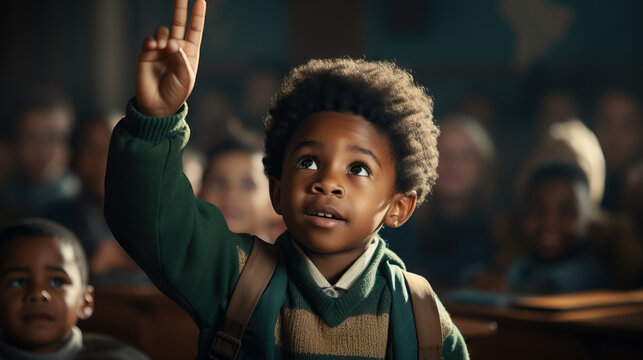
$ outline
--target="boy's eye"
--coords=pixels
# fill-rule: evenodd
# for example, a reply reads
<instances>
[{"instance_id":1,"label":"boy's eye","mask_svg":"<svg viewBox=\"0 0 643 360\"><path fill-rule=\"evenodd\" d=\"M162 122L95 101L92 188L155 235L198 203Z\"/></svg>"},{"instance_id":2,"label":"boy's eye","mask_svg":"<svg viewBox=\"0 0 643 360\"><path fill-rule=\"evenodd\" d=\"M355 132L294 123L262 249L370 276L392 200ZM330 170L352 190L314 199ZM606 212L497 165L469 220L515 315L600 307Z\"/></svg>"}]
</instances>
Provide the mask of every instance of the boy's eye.
<instances>
[{"instance_id":1,"label":"boy's eye","mask_svg":"<svg viewBox=\"0 0 643 360\"><path fill-rule=\"evenodd\" d=\"M8 286L11 287L18 288L22 288L26 286L27 284L27 283L26 279L19 278L15 278L8 281Z\"/></svg>"},{"instance_id":2,"label":"boy's eye","mask_svg":"<svg viewBox=\"0 0 643 360\"><path fill-rule=\"evenodd\" d=\"M318 168L317 164L314 159L313 159L309 157L305 157L298 161L296 165L296 168L304 169L317 170Z\"/></svg>"},{"instance_id":3,"label":"boy's eye","mask_svg":"<svg viewBox=\"0 0 643 360\"><path fill-rule=\"evenodd\" d=\"M65 284L65 280L61 278L57 277L56 277L49 280L49 285L53 287L61 287Z\"/></svg>"},{"instance_id":4,"label":"boy's eye","mask_svg":"<svg viewBox=\"0 0 643 360\"><path fill-rule=\"evenodd\" d=\"M354 164L349 167L348 172L350 174L360 176L368 176L372 175L370 170L366 165L362 164Z\"/></svg>"}]
</instances>

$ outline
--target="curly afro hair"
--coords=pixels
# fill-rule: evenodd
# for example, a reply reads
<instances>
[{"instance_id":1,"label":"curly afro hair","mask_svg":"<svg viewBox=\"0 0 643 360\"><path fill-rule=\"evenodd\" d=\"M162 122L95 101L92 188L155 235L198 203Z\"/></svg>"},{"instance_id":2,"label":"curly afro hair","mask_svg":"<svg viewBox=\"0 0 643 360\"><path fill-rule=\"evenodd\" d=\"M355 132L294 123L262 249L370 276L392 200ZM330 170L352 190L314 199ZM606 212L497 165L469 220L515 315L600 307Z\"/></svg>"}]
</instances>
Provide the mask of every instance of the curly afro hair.
<instances>
[{"instance_id":1,"label":"curly afro hair","mask_svg":"<svg viewBox=\"0 0 643 360\"><path fill-rule=\"evenodd\" d=\"M425 92L424 88L416 84L410 74L391 62L375 62L345 58L313 60L292 70L273 99L272 104L264 121L267 128L265 142L265 156L263 160L266 175L281 179L284 151L297 127L308 117L316 112L331 111L360 115L376 126L379 131L387 136L391 144L396 171L396 190L409 196L414 190L417 194L417 204L421 203L430 191L437 178L436 168L438 163L437 138L440 131L433 122L433 101Z\"/></svg>"}]
</instances>

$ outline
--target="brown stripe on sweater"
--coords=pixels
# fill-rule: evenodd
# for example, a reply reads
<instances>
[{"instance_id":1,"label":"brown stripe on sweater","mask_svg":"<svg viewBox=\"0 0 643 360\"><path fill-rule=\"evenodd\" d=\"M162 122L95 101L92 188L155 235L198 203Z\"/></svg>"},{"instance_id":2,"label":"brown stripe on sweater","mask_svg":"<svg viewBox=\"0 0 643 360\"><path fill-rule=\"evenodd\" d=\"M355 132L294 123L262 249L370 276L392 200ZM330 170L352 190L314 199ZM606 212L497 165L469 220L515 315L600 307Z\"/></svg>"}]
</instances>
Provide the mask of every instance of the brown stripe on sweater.
<instances>
[{"instance_id":1,"label":"brown stripe on sweater","mask_svg":"<svg viewBox=\"0 0 643 360\"><path fill-rule=\"evenodd\" d=\"M384 359L386 354L389 320L389 314L376 315L372 314L366 314L350 317L334 328L330 328L321 318L306 310L282 308L275 327L276 344L282 349L292 354L318 354L344 356L367 357Z\"/></svg>"}]
</instances>

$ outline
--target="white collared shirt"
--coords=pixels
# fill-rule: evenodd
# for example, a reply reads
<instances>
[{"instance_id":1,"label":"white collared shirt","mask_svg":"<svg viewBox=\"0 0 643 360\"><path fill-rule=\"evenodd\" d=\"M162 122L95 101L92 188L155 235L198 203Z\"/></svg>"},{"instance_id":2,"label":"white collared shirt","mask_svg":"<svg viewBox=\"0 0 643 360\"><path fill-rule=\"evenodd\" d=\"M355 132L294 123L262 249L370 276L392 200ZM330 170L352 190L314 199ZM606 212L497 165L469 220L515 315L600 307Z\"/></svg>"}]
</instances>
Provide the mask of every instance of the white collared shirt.
<instances>
[{"instance_id":1,"label":"white collared shirt","mask_svg":"<svg viewBox=\"0 0 643 360\"><path fill-rule=\"evenodd\" d=\"M311 276L315 282L322 290L326 295L334 298L338 298L348 291L357 281L366 268L368 266L377 247L377 236L373 238L366 251L355 260L353 264L349 267L335 284L331 285L325 277L321 273L310 259L296 243L293 239L292 242L298 254L307 267Z\"/></svg>"}]
</instances>

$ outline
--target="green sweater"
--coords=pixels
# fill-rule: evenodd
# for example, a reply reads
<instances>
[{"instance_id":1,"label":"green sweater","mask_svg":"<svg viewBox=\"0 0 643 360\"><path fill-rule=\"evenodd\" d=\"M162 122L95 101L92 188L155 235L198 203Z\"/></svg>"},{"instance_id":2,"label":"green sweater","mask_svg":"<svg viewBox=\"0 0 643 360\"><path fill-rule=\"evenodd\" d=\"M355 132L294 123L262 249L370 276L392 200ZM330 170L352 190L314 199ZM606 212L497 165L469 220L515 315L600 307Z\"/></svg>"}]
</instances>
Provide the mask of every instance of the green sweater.
<instances>
[{"instance_id":1,"label":"green sweater","mask_svg":"<svg viewBox=\"0 0 643 360\"><path fill-rule=\"evenodd\" d=\"M230 232L220 211L212 204L195 198L189 182L182 172L182 151L189 138L189 128L186 123L187 105L183 106L176 115L164 118L148 118L140 114L133 99L128 105L126 117L115 127L110 147L106 179L105 216L116 238L162 291L186 310L200 329L199 342L199 358L206 358L213 334L222 327L223 316L233 289L252 247L251 235ZM380 241L368 267L349 291L339 298L327 297L315 283L292 245L289 232L285 232L276 242L279 254L277 267L251 318L244 336L239 359L417 359L417 344L412 309L402 274L403 262ZM468 359L464 340L440 303L445 359Z\"/></svg>"}]
</instances>

